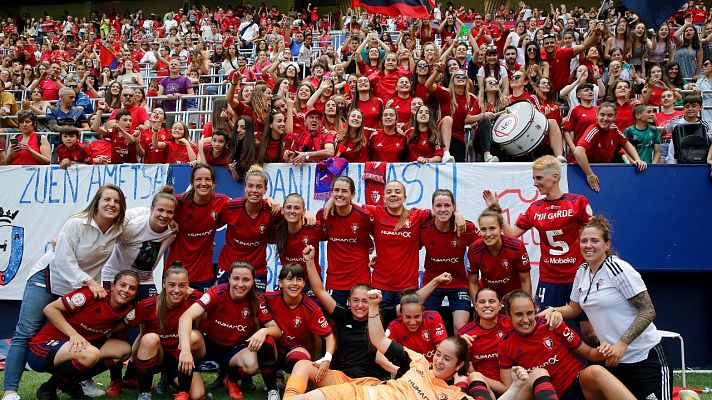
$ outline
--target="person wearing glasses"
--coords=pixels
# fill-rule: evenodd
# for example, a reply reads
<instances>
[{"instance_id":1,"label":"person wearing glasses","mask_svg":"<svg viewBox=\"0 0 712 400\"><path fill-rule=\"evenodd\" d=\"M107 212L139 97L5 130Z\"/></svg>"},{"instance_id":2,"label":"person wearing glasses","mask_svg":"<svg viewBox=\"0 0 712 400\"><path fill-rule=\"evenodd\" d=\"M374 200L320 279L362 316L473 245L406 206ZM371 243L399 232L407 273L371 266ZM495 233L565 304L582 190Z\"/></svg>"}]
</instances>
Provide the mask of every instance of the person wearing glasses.
<instances>
[{"instance_id":1,"label":"person wearing glasses","mask_svg":"<svg viewBox=\"0 0 712 400\"><path fill-rule=\"evenodd\" d=\"M579 244L585 261L577 271L571 294L571 301L565 306L545 309L542 313L548 320L551 327L558 327L563 318L574 318L584 310L601 342L607 342L598 349L607 358L606 367L615 376L638 398L671 398L672 372L667 363L663 349L660 343L661 337L653 322L656 313L646 286L639 273L627 262L617 257L611 247L612 238L610 225L604 217L596 216L581 229Z\"/></svg>"}]
</instances>

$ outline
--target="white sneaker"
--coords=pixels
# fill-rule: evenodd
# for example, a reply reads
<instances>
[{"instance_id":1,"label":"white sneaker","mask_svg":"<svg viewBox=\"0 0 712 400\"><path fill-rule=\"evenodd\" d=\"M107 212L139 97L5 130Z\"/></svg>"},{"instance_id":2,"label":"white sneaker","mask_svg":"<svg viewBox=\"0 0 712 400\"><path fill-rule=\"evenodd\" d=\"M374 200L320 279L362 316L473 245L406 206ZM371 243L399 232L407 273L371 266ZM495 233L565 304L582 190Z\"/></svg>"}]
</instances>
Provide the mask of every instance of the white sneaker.
<instances>
[{"instance_id":1,"label":"white sneaker","mask_svg":"<svg viewBox=\"0 0 712 400\"><path fill-rule=\"evenodd\" d=\"M147 393L140 393L137 398L137 400L152 400L152 396L150 392L145 392Z\"/></svg>"},{"instance_id":2,"label":"white sneaker","mask_svg":"<svg viewBox=\"0 0 712 400\"><path fill-rule=\"evenodd\" d=\"M455 162L455 160L453 156L448 152L450 151L444 151L441 161L443 163Z\"/></svg>"},{"instance_id":3,"label":"white sneaker","mask_svg":"<svg viewBox=\"0 0 712 400\"><path fill-rule=\"evenodd\" d=\"M2 398L2 400L21 400L20 396L15 392L11 393L9 393L4 395Z\"/></svg>"},{"instance_id":4,"label":"white sneaker","mask_svg":"<svg viewBox=\"0 0 712 400\"><path fill-rule=\"evenodd\" d=\"M567 164L567 159L563 156L556 156L556 159L562 163L563 164Z\"/></svg>"},{"instance_id":5,"label":"white sneaker","mask_svg":"<svg viewBox=\"0 0 712 400\"><path fill-rule=\"evenodd\" d=\"M496 156L490 155L489 157L485 157L484 161L487 162L499 162L499 158Z\"/></svg>"},{"instance_id":6,"label":"white sneaker","mask_svg":"<svg viewBox=\"0 0 712 400\"><path fill-rule=\"evenodd\" d=\"M82 391L85 395L93 398L100 397L105 395L105 390L101 389L97 383L91 379L81 382Z\"/></svg>"},{"instance_id":7,"label":"white sneaker","mask_svg":"<svg viewBox=\"0 0 712 400\"><path fill-rule=\"evenodd\" d=\"M267 394L267 400L280 400L280 397L279 392L280 391L272 389L274 390L269 390Z\"/></svg>"}]
</instances>

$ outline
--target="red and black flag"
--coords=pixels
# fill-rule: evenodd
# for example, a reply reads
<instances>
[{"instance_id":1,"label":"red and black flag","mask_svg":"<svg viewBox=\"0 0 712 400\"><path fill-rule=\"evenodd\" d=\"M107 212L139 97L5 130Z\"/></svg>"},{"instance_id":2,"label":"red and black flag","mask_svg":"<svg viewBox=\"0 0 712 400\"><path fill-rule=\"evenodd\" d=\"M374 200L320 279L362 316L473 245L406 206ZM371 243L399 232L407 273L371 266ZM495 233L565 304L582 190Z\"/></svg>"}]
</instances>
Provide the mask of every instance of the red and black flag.
<instances>
[{"instance_id":1,"label":"red and black flag","mask_svg":"<svg viewBox=\"0 0 712 400\"><path fill-rule=\"evenodd\" d=\"M428 18L435 5L433 0L352 0L352 8L360 7L372 13L386 15L394 17L401 16L406 16L414 18Z\"/></svg>"}]
</instances>

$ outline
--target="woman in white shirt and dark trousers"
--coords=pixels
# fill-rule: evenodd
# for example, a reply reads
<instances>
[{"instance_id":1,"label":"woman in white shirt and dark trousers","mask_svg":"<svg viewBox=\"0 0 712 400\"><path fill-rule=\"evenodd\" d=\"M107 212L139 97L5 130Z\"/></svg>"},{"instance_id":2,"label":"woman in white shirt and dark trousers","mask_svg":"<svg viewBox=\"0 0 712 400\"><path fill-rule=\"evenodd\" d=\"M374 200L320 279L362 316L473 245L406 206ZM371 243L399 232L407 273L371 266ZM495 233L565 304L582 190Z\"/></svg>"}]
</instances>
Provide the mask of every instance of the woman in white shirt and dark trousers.
<instances>
[{"instance_id":1,"label":"woman in white shirt and dark trousers","mask_svg":"<svg viewBox=\"0 0 712 400\"><path fill-rule=\"evenodd\" d=\"M62 295L86 285L98 299L107 296L100 280L101 269L111 254L118 236L122 233L126 212L126 199L120 188L114 185L107 185L99 188L91 202L82 212L70 218L61 229L57 237L55 249L46 253L35 266L25 287L16 329L7 355L3 400L19 400L17 392L26 361L28 342L40 329L45 322L44 307Z\"/></svg>"},{"instance_id":2,"label":"woman in white shirt and dark trousers","mask_svg":"<svg viewBox=\"0 0 712 400\"><path fill-rule=\"evenodd\" d=\"M672 399L672 371L669 367L660 342L661 336L653 323L655 310L646 287L639 273L628 263L612 254L610 226L605 218L597 216L581 228L579 243L585 262L579 268L576 274L569 303L564 306L545 310L541 314L548 318L550 325L558 326L563 319L573 318L585 312L601 342L610 343L599 347L599 351L607 358L606 367L639 399L652 399L667 400Z\"/></svg>"}]
</instances>

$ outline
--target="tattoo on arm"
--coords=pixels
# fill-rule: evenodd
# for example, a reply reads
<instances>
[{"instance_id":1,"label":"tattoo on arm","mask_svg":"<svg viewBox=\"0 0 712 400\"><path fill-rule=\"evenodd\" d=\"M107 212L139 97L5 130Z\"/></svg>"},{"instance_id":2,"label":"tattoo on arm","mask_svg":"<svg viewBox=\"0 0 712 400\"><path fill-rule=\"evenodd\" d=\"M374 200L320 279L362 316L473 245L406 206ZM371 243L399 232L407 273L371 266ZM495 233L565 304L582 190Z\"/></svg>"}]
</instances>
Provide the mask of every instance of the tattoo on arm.
<instances>
[{"instance_id":1,"label":"tattoo on arm","mask_svg":"<svg viewBox=\"0 0 712 400\"><path fill-rule=\"evenodd\" d=\"M627 300L637 309L637 316L623 335L621 340L627 344L632 343L648 326L654 320L656 313L650 297L646 290Z\"/></svg>"}]
</instances>

